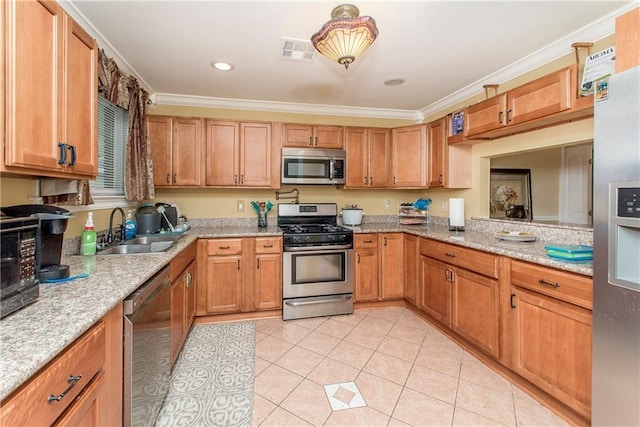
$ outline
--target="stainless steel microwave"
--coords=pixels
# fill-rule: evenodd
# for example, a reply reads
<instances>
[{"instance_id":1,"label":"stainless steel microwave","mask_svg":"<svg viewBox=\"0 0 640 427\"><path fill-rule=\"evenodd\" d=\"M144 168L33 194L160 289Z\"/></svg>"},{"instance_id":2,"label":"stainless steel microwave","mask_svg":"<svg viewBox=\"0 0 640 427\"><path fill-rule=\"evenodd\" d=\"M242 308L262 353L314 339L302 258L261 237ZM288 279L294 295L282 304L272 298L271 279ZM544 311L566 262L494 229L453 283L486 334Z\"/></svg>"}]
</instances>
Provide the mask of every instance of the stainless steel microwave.
<instances>
[{"instance_id":1,"label":"stainless steel microwave","mask_svg":"<svg viewBox=\"0 0 640 427\"><path fill-rule=\"evenodd\" d=\"M282 148L282 164L281 184L302 184L335 185L344 184L346 175L346 151L337 149L314 149Z\"/></svg>"}]
</instances>

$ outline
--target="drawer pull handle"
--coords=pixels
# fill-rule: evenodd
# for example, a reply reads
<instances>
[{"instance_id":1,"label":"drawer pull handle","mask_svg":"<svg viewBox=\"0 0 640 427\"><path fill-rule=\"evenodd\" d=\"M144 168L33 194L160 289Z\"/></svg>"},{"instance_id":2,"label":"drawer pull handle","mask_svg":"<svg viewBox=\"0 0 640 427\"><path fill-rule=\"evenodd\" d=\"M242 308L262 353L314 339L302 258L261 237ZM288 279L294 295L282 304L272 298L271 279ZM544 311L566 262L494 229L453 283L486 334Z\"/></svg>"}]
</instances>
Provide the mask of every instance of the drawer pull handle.
<instances>
[{"instance_id":1,"label":"drawer pull handle","mask_svg":"<svg viewBox=\"0 0 640 427\"><path fill-rule=\"evenodd\" d=\"M445 256L453 258L457 257L456 256L455 254L445 253Z\"/></svg>"},{"instance_id":2,"label":"drawer pull handle","mask_svg":"<svg viewBox=\"0 0 640 427\"><path fill-rule=\"evenodd\" d=\"M74 376L70 375L67 379L68 383L70 384L67 389L57 396L51 395L48 398L48 403L56 402L59 401L64 398L65 395L79 382L82 377L82 375Z\"/></svg>"},{"instance_id":3,"label":"drawer pull handle","mask_svg":"<svg viewBox=\"0 0 640 427\"><path fill-rule=\"evenodd\" d=\"M271 244L269 245L263 245L264 248L271 248L275 245Z\"/></svg>"},{"instance_id":4,"label":"drawer pull handle","mask_svg":"<svg viewBox=\"0 0 640 427\"><path fill-rule=\"evenodd\" d=\"M364 240L363 243L366 243L369 244L374 242L371 240Z\"/></svg>"},{"instance_id":5,"label":"drawer pull handle","mask_svg":"<svg viewBox=\"0 0 640 427\"><path fill-rule=\"evenodd\" d=\"M560 284L556 283L552 283L547 281L543 279L539 279L538 282L541 284L547 285L555 288L559 288L560 286Z\"/></svg>"},{"instance_id":6,"label":"drawer pull handle","mask_svg":"<svg viewBox=\"0 0 640 427\"><path fill-rule=\"evenodd\" d=\"M219 249L224 250L226 250L230 249L230 246L219 246Z\"/></svg>"}]
</instances>

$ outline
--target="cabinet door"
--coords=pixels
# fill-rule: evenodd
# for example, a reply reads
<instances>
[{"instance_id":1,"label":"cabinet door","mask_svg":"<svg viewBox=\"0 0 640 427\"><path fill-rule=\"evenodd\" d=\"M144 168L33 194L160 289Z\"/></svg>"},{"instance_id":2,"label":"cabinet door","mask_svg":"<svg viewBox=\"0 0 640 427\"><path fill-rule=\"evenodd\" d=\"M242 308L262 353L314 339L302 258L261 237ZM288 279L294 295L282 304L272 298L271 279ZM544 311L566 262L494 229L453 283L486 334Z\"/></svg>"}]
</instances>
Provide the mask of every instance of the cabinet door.
<instances>
[{"instance_id":1,"label":"cabinet door","mask_svg":"<svg viewBox=\"0 0 640 427\"><path fill-rule=\"evenodd\" d=\"M148 136L150 141L153 166L153 171L154 185L158 187L172 186L172 169L171 162L172 156L171 147L172 133L173 135L171 117L163 116L150 116L147 117L148 127Z\"/></svg>"},{"instance_id":2,"label":"cabinet door","mask_svg":"<svg viewBox=\"0 0 640 427\"><path fill-rule=\"evenodd\" d=\"M513 295L512 320L513 354L512 369L526 379L562 401L585 417L590 418L591 382L592 314L589 310L521 289L517 287L512 287Z\"/></svg>"},{"instance_id":3,"label":"cabinet door","mask_svg":"<svg viewBox=\"0 0 640 427\"><path fill-rule=\"evenodd\" d=\"M368 141L366 128L347 128L346 133L346 150L347 158L346 181L345 186L349 188L363 188L367 187L369 179L368 174Z\"/></svg>"},{"instance_id":4,"label":"cabinet door","mask_svg":"<svg viewBox=\"0 0 640 427\"><path fill-rule=\"evenodd\" d=\"M239 124L235 122L208 121L206 127L205 164L205 186L236 186L239 182L239 173L238 169L239 161Z\"/></svg>"},{"instance_id":5,"label":"cabinet door","mask_svg":"<svg viewBox=\"0 0 640 427\"><path fill-rule=\"evenodd\" d=\"M427 158L426 125L420 125L393 129L392 148L392 187L403 188L424 188L427 184Z\"/></svg>"},{"instance_id":6,"label":"cabinet door","mask_svg":"<svg viewBox=\"0 0 640 427\"><path fill-rule=\"evenodd\" d=\"M16 1L3 2L2 7L6 7L7 27L7 34L15 36L12 44L7 39L6 88L7 105L6 109L5 162L7 166L31 167L42 170L61 171L61 167L58 163L59 155L58 142L65 142L61 138L61 127L63 123L63 97L58 93L64 86L62 69L64 48L63 46L64 12L56 2Z\"/></svg>"},{"instance_id":7,"label":"cabinet door","mask_svg":"<svg viewBox=\"0 0 640 427\"><path fill-rule=\"evenodd\" d=\"M240 185L251 187L272 187L272 170L274 163L272 145L271 128L271 124L267 123L240 123Z\"/></svg>"},{"instance_id":8,"label":"cabinet door","mask_svg":"<svg viewBox=\"0 0 640 427\"><path fill-rule=\"evenodd\" d=\"M452 329L494 357L498 359L499 345L498 283L494 280L460 269L456 269L452 301Z\"/></svg>"},{"instance_id":9,"label":"cabinet door","mask_svg":"<svg viewBox=\"0 0 640 427\"><path fill-rule=\"evenodd\" d=\"M254 280L255 292L255 310L279 309L282 308L282 254L257 254L256 260Z\"/></svg>"},{"instance_id":10,"label":"cabinet door","mask_svg":"<svg viewBox=\"0 0 640 427\"><path fill-rule=\"evenodd\" d=\"M180 351L185 333L184 327L185 307L185 288L182 275L171 285L171 303L170 326L171 330L170 334L171 346L170 356L171 364L173 365Z\"/></svg>"},{"instance_id":11,"label":"cabinet door","mask_svg":"<svg viewBox=\"0 0 640 427\"><path fill-rule=\"evenodd\" d=\"M565 68L518 87L508 92L508 98L507 121L509 125L513 125L536 119L571 108L571 99L570 68Z\"/></svg>"},{"instance_id":12,"label":"cabinet door","mask_svg":"<svg viewBox=\"0 0 640 427\"><path fill-rule=\"evenodd\" d=\"M106 384L105 373L101 371L78 399L72 405L63 416L56 421L55 426L61 426L96 427L106 425L103 419L105 413L110 410L110 404L104 392Z\"/></svg>"},{"instance_id":13,"label":"cabinet door","mask_svg":"<svg viewBox=\"0 0 640 427\"><path fill-rule=\"evenodd\" d=\"M355 249L355 256L356 260L355 269L355 283L354 298L355 302L370 301L377 301L380 297L378 274L378 253L376 249Z\"/></svg>"},{"instance_id":14,"label":"cabinet door","mask_svg":"<svg viewBox=\"0 0 640 427\"><path fill-rule=\"evenodd\" d=\"M242 308L242 256L211 256L207 258L205 267L206 273L203 283L206 288L206 314L212 314L234 312L239 312Z\"/></svg>"},{"instance_id":15,"label":"cabinet door","mask_svg":"<svg viewBox=\"0 0 640 427\"><path fill-rule=\"evenodd\" d=\"M387 129L377 129L373 128L368 130L368 157L369 161L368 168L368 186L372 188L386 188L390 186L391 166L391 132Z\"/></svg>"},{"instance_id":16,"label":"cabinet door","mask_svg":"<svg viewBox=\"0 0 640 427\"><path fill-rule=\"evenodd\" d=\"M448 265L424 256L420 257L422 288L422 296L420 308L432 317L450 327L451 322L452 280L453 271Z\"/></svg>"},{"instance_id":17,"label":"cabinet door","mask_svg":"<svg viewBox=\"0 0 640 427\"><path fill-rule=\"evenodd\" d=\"M464 135L465 138L503 127L507 125L506 110L506 94L502 94L490 98L486 100L473 105L469 107L465 110Z\"/></svg>"},{"instance_id":18,"label":"cabinet door","mask_svg":"<svg viewBox=\"0 0 640 427\"><path fill-rule=\"evenodd\" d=\"M183 279L185 284L185 312L184 321L185 319L184 333L187 334L195 318L196 306L196 261L192 261L185 271Z\"/></svg>"},{"instance_id":19,"label":"cabinet door","mask_svg":"<svg viewBox=\"0 0 640 427\"><path fill-rule=\"evenodd\" d=\"M172 160L173 168L173 185L184 186L199 186L201 182L200 177L200 173L202 161L201 151L202 147L202 120L198 118L193 119L174 117L173 122Z\"/></svg>"},{"instance_id":20,"label":"cabinet door","mask_svg":"<svg viewBox=\"0 0 640 427\"><path fill-rule=\"evenodd\" d=\"M419 273L418 263L419 257L419 252L418 237L413 235L405 234L404 239L404 296L408 301L417 306L419 299L418 293Z\"/></svg>"},{"instance_id":21,"label":"cabinet door","mask_svg":"<svg viewBox=\"0 0 640 427\"><path fill-rule=\"evenodd\" d=\"M447 167L447 143L446 118L444 118L428 124L429 167L429 176L428 183L429 187L446 187Z\"/></svg>"},{"instance_id":22,"label":"cabinet door","mask_svg":"<svg viewBox=\"0 0 640 427\"><path fill-rule=\"evenodd\" d=\"M288 124L284 124L284 130L283 147L296 147L309 148L313 147L314 139L313 126L308 125Z\"/></svg>"},{"instance_id":23,"label":"cabinet door","mask_svg":"<svg viewBox=\"0 0 640 427\"><path fill-rule=\"evenodd\" d=\"M404 297L403 280L403 237L402 233L385 233L380 236L381 260L381 275L380 279L381 287L381 297L383 300L390 299L400 299Z\"/></svg>"},{"instance_id":24,"label":"cabinet door","mask_svg":"<svg viewBox=\"0 0 640 427\"><path fill-rule=\"evenodd\" d=\"M343 127L337 126L314 126L314 148L340 149L344 148L344 132Z\"/></svg>"},{"instance_id":25,"label":"cabinet door","mask_svg":"<svg viewBox=\"0 0 640 427\"><path fill-rule=\"evenodd\" d=\"M73 173L94 176L98 175L97 132L97 74L98 51L96 42L74 21L69 17L65 15L66 49L64 75L65 126L63 139L67 144L72 146L74 153L68 153L68 156L75 156L75 164L71 166Z\"/></svg>"}]
</instances>

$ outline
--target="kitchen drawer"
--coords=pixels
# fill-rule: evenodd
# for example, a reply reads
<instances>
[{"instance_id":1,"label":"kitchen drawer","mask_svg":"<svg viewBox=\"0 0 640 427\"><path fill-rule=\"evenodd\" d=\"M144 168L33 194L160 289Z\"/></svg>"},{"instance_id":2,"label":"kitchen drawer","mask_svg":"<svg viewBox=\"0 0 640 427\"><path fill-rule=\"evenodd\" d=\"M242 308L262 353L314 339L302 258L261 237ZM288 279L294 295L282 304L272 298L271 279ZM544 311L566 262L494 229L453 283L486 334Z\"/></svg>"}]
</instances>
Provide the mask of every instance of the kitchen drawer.
<instances>
[{"instance_id":1,"label":"kitchen drawer","mask_svg":"<svg viewBox=\"0 0 640 427\"><path fill-rule=\"evenodd\" d=\"M188 265L195 259L197 251L197 247L196 242L194 242L171 261L170 265L171 273L171 281L174 282L181 274Z\"/></svg>"},{"instance_id":2,"label":"kitchen drawer","mask_svg":"<svg viewBox=\"0 0 640 427\"><path fill-rule=\"evenodd\" d=\"M588 309L592 309L593 303L593 283L591 278L579 275L520 261L511 260L511 284L529 289Z\"/></svg>"},{"instance_id":3,"label":"kitchen drawer","mask_svg":"<svg viewBox=\"0 0 640 427\"><path fill-rule=\"evenodd\" d=\"M11 397L3 403L0 412L0 424L8 426L27 425L51 425L74 401L79 394L91 381L94 376L102 370L105 363L105 324L101 321L90 329L80 338L38 373ZM49 402L50 396L56 396L60 399ZM70 378L78 378L76 383L70 382Z\"/></svg>"},{"instance_id":4,"label":"kitchen drawer","mask_svg":"<svg viewBox=\"0 0 640 427\"><path fill-rule=\"evenodd\" d=\"M242 254L242 238L237 238L235 239L211 239L207 240L206 251L207 255L237 255Z\"/></svg>"},{"instance_id":5,"label":"kitchen drawer","mask_svg":"<svg viewBox=\"0 0 640 427\"><path fill-rule=\"evenodd\" d=\"M367 248L377 249L378 245L378 240L376 234L355 234L354 237L355 245L355 249L369 249Z\"/></svg>"},{"instance_id":6,"label":"kitchen drawer","mask_svg":"<svg viewBox=\"0 0 640 427\"><path fill-rule=\"evenodd\" d=\"M429 257L490 277L498 278L498 256L483 252L454 245L439 242L429 239L422 238L420 245L420 254Z\"/></svg>"},{"instance_id":7,"label":"kitchen drawer","mask_svg":"<svg viewBox=\"0 0 640 427\"><path fill-rule=\"evenodd\" d=\"M259 238L255 238L255 254L274 254L282 252L282 237L261 237Z\"/></svg>"}]
</instances>

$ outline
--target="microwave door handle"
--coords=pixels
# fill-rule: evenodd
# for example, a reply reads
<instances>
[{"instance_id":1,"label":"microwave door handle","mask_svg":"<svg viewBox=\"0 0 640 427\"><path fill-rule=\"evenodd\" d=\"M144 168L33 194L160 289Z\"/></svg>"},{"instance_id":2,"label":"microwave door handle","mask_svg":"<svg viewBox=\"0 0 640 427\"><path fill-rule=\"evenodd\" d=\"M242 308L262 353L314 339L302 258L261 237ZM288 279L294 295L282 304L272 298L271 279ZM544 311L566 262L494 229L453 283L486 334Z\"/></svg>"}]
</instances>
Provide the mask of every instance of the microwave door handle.
<instances>
[{"instance_id":1,"label":"microwave door handle","mask_svg":"<svg viewBox=\"0 0 640 427\"><path fill-rule=\"evenodd\" d=\"M334 179L335 171L335 160L334 158L330 158L330 168L329 179L332 180Z\"/></svg>"}]
</instances>

